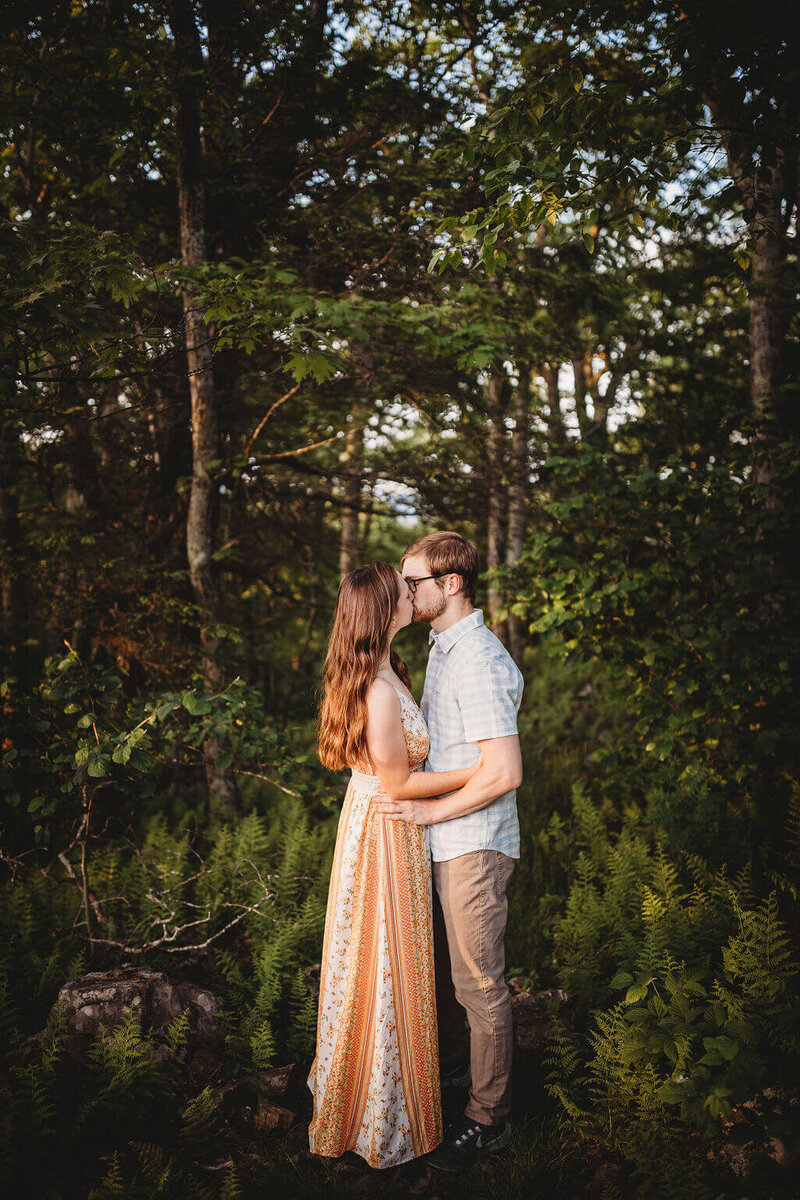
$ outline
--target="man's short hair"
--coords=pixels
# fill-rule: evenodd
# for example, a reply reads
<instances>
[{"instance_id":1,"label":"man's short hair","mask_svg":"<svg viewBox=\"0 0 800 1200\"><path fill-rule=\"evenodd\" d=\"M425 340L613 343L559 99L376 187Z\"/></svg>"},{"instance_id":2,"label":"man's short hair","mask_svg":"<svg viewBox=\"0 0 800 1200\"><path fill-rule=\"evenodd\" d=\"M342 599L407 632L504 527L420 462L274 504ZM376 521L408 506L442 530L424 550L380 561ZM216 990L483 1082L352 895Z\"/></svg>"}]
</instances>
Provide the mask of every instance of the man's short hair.
<instances>
[{"instance_id":1,"label":"man's short hair","mask_svg":"<svg viewBox=\"0 0 800 1200\"><path fill-rule=\"evenodd\" d=\"M431 574L458 573L463 580L462 590L469 601L474 604L476 600L476 588L479 569L478 551L473 542L454 531L438 531L423 536L407 547L403 555L403 561L410 556L424 556L430 568Z\"/></svg>"}]
</instances>

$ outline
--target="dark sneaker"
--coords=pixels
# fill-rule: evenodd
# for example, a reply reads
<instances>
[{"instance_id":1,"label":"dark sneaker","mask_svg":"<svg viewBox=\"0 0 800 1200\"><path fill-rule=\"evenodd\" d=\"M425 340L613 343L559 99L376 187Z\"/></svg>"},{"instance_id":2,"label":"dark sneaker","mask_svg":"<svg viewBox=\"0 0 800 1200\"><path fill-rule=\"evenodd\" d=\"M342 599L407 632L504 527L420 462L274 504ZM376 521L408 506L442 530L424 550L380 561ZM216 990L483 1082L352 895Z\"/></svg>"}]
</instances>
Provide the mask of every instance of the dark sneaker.
<instances>
[{"instance_id":1,"label":"dark sneaker","mask_svg":"<svg viewBox=\"0 0 800 1200\"><path fill-rule=\"evenodd\" d=\"M449 1172L457 1172L471 1165L479 1154L497 1152L509 1142L512 1133L510 1120L496 1125L482 1124L463 1115L446 1129L442 1143L425 1157L425 1162L434 1169Z\"/></svg>"},{"instance_id":2,"label":"dark sneaker","mask_svg":"<svg viewBox=\"0 0 800 1200\"><path fill-rule=\"evenodd\" d=\"M440 1081L442 1089L468 1087L471 1083L471 1071L470 1064L467 1062L440 1072Z\"/></svg>"}]
</instances>

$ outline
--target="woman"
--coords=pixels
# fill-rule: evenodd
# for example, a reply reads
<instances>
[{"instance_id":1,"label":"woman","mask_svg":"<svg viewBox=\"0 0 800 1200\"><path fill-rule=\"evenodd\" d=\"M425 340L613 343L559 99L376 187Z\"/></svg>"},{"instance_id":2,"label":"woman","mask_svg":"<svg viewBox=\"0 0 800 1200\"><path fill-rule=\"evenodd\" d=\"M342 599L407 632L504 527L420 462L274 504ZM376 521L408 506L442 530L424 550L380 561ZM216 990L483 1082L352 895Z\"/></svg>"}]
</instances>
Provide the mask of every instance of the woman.
<instances>
[{"instance_id":1,"label":"woman","mask_svg":"<svg viewBox=\"0 0 800 1200\"><path fill-rule=\"evenodd\" d=\"M344 579L339 590L325 667L325 689L320 722L319 756L331 770L352 769L339 824L330 885L321 970L317 1052L308 1080L315 1101L309 1136L311 1151L333 1157L353 1149L373 1167L391 1167L431 1151L442 1140L430 901L430 870L425 830L415 824L386 818L375 811L375 798L416 799L450 792L464 785L477 768L439 773L421 771L430 746L426 726L411 694L408 668L391 648L393 637L412 620L412 595L399 573L386 562L357 568Z\"/></svg>"}]
</instances>

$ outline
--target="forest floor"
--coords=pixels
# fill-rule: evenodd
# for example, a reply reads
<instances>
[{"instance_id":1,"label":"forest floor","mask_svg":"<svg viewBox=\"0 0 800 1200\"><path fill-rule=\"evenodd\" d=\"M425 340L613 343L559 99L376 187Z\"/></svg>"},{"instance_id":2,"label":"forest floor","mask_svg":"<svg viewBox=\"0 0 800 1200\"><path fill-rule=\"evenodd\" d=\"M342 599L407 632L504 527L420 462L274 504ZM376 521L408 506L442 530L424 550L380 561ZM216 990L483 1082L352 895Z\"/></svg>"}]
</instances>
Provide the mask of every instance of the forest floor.
<instances>
[{"instance_id":1,"label":"forest floor","mask_svg":"<svg viewBox=\"0 0 800 1200\"><path fill-rule=\"evenodd\" d=\"M603 1154L593 1155L585 1142L579 1142L560 1120L545 1092L539 1053L519 1049L515 1056L512 1120L514 1132L511 1143L495 1156L482 1157L458 1175L434 1171L422 1158L385 1171L371 1168L354 1152L334 1160L322 1159L308 1151L307 1130L311 1115L310 1093L301 1094L305 1079L299 1077L293 1081L290 1101L298 1119L288 1132L265 1135L262 1144L248 1156L247 1161L236 1164L248 1195L252 1184L269 1190L262 1194L333 1200L355 1196L433 1200L546 1200L559 1200L601 1194L600 1177L613 1170ZM443 1113L445 1125L462 1110L468 1092L456 1088L443 1095Z\"/></svg>"},{"instance_id":2,"label":"forest floor","mask_svg":"<svg viewBox=\"0 0 800 1200\"><path fill-rule=\"evenodd\" d=\"M289 1100L298 1117L288 1132L264 1135L262 1142L235 1164L244 1195L295 1198L301 1200L346 1200L356 1195L380 1200L630 1200L642 1195L644 1181L622 1157L611 1155L606 1147L580 1138L545 1091L541 1051L515 1050L512 1120L514 1133L510 1144L497 1154L480 1158L457 1175L435 1171L422 1158L387 1170L374 1170L353 1152L331 1161L309 1153L306 1135L312 1107L303 1072L294 1077ZM780 1164L769 1154L759 1155L744 1172L723 1153L709 1174L699 1172L690 1196L714 1196L716 1200L800 1200L800 1181L789 1163ZM467 1090L453 1090L443 1095L444 1125L463 1110ZM673 1188L668 1191L673 1200L678 1195Z\"/></svg>"}]
</instances>

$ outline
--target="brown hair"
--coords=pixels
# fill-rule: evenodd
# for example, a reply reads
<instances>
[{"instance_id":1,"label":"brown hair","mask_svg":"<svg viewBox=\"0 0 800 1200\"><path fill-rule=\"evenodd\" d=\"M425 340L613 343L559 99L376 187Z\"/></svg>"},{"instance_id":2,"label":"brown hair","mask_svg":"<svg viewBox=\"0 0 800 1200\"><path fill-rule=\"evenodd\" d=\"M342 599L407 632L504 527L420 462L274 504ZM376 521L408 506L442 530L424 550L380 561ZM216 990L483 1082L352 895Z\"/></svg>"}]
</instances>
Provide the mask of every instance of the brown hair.
<instances>
[{"instance_id":1,"label":"brown hair","mask_svg":"<svg viewBox=\"0 0 800 1200\"><path fill-rule=\"evenodd\" d=\"M378 562L354 569L343 579L338 592L324 670L324 687L319 726L318 755L324 766L337 771L357 764L365 753L367 713L366 697L388 645L392 618L396 610L399 596L399 583L396 568L385 562ZM395 672L410 689L410 677L405 662L391 650L390 661Z\"/></svg>"},{"instance_id":2,"label":"brown hair","mask_svg":"<svg viewBox=\"0 0 800 1200\"><path fill-rule=\"evenodd\" d=\"M470 602L474 604L476 599L476 588L479 569L478 553L475 544L454 531L440 531L428 534L418 539L406 548L403 555L403 560L411 556L421 555L425 557L432 574L447 573L458 573L463 579L463 591Z\"/></svg>"}]
</instances>

